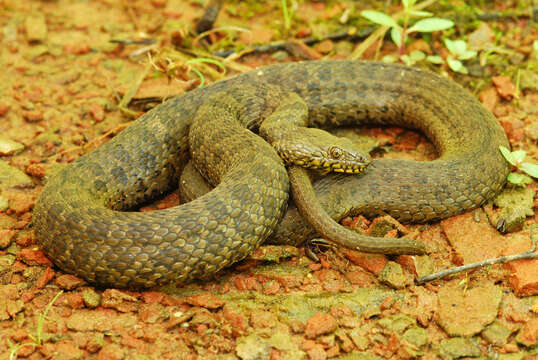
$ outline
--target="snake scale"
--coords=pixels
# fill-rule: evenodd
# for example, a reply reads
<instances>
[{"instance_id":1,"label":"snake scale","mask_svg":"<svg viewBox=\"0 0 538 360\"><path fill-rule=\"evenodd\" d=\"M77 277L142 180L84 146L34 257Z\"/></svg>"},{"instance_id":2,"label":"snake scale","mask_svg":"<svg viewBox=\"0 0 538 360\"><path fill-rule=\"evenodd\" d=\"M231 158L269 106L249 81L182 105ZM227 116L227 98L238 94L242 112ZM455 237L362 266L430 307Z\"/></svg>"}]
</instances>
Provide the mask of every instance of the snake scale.
<instances>
[{"instance_id":1,"label":"snake scale","mask_svg":"<svg viewBox=\"0 0 538 360\"><path fill-rule=\"evenodd\" d=\"M440 156L435 161L423 162L383 159L376 161L361 175L334 174L326 176L314 184L316 195L328 214L336 220L359 213L371 216L387 213L404 222L425 222L440 219L479 206L499 192L510 169L497 149L499 145L508 145L505 134L496 120L475 98L453 82L426 71L402 66L370 62L334 61L315 61L272 65L227 79L171 99L151 110L106 144L76 160L47 183L35 207L33 220L39 244L59 268L99 285L126 287L147 287L173 281L183 282L207 275L245 256L270 235L269 242L298 244L316 234L292 205L279 223L287 198L287 187L275 186L276 178L285 177L282 169L267 167L262 173L256 164L235 179L229 192L213 191L213 200L202 205L186 205L147 213L123 211L156 197L177 185L180 170L188 157L188 132L196 112L207 99L231 88L268 83L296 93L308 104L310 123L319 128L360 124L393 125L420 130L433 142ZM220 143L226 135L225 129L215 127L211 133L212 140ZM232 151L252 152L238 143L229 145ZM264 160L265 156L256 152L254 157ZM248 185L259 184L254 191ZM239 195L231 200L230 193Z\"/></svg>"}]
</instances>

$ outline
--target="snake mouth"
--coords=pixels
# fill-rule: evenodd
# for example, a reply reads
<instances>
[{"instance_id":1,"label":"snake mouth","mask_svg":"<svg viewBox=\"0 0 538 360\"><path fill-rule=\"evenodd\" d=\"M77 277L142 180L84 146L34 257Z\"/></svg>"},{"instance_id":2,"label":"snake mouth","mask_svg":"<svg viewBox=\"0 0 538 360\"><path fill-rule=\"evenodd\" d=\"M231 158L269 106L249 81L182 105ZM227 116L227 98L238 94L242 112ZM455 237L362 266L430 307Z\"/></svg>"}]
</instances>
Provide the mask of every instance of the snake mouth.
<instances>
[{"instance_id":1,"label":"snake mouth","mask_svg":"<svg viewBox=\"0 0 538 360\"><path fill-rule=\"evenodd\" d=\"M315 158L306 158L302 159L295 159L292 163L307 169L350 174L358 174L364 171L371 162L367 161L343 161L331 160Z\"/></svg>"}]
</instances>

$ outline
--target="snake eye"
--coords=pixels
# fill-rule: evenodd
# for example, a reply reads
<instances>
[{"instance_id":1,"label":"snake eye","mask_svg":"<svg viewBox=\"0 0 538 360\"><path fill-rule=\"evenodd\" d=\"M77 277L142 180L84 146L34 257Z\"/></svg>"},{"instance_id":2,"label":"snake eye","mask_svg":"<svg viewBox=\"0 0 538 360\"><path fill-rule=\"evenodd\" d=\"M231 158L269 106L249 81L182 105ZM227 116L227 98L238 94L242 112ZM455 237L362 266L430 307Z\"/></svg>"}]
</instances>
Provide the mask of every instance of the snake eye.
<instances>
[{"instance_id":1,"label":"snake eye","mask_svg":"<svg viewBox=\"0 0 538 360\"><path fill-rule=\"evenodd\" d=\"M334 159L338 159L342 157L343 153L343 152L340 148L336 147L331 147L329 150L329 152L332 158Z\"/></svg>"}]
</instances>

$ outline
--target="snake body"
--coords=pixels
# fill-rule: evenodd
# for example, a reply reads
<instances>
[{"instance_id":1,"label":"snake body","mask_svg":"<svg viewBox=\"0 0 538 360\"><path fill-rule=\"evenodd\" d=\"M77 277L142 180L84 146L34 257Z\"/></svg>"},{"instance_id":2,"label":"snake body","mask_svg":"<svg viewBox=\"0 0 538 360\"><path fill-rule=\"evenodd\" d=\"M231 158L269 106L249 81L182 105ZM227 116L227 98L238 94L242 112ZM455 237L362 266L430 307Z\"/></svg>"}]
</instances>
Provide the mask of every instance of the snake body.
<instances>
[{"instance_id":1,"label":"snake body","mask_svg":"<svg viewBox=\"0 0 538 360\"><path fill-rule=\"evenodd\" d=\"M34 224L39 244L58 267L97 284L127 287L154 286L173 280L185 281L208 274L244 256L274 230L271 242L298 243L315 233L292 207L274 231L287 191L286 187L271 188L272 181L283 174L272 166L264 166L271 174L251 175L259 169L254 166L234 179L228 190L215 192L212 202L183 212L184 206L147 213L124 212L165 192L177 184L179 172L188 156L188 132L196 112L207 99L233 87L275 84L288 91L296 92L308 105L310 121L317 127L330 127L362 123L391 124L421 130L436 146L441 157L431 162L392 160L375 161L362 175L329 175L315 184L316 194L330 216L337 219L360 212L367 215L387 213L403 221L423 222L442 218L479 206L502 189L509 168L497 149L499 145L508 146L507 138L496 120L478 101L456 84L429 72L401 66L367 62L321 61L273 65L227 79L169 100L150 111L106 144L74 161L46 184L34 210ZM224 128L214 127L210 134L215 141L227 136ZM254 191L238 184L251 184L260 178L265 180ZM255 236L235 236L244 228L254 228ZM228 145L223 141L224 154L241 145L237 143ZM253 205L266 195L266 204L262 211ZM230 192L240 195L230 202Z\"/></svg>"}]
</instances>

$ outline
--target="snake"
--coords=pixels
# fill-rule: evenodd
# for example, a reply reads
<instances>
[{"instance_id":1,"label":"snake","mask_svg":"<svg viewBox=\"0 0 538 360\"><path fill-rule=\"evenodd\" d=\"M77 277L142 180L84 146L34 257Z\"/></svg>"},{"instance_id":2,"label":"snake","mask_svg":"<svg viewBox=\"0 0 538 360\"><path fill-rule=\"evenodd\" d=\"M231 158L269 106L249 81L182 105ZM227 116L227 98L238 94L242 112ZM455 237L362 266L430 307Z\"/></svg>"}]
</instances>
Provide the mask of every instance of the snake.
<instances>
[{"instance_id":1,"label":"snake","mask_svg":"<svg viewBox=\"0 0 538 360\"><path fill-rule=\"evenodd\" d=\"M502 188L510 168L498 150L498 146L508 146L508 140L497 120L469 93L454 82L428 71L394 64L340 60L336 61L311 61L271 65L225 79L168 100L146 113L107 143L74 161L47 182L34 208L33 222L39 245L61 270L81 277L96 285L124 287L151 287L172 281L182 283L213 274L225 266L243 258L262 242L300 244L317 233L291 204L284 212L288 188L273 186L275 179L286 178L285 167L266 166L267 173L254 177L257 167L253 166L235 176L228 191L213 192L212 201L185 209L186 205L150 212L127 211L169 191L177 185L181 170L189 157L189 131L199 111L208 100L237 87L258 87L262 84L271 84L298 95L307 104L309 124L319 129L364 124L401 126L422 131L435 146L440 157L432 161L378 159L359 175L328 174L314 184L315 195L327 214L335 220L360 213L370 217L386 213L403 222L430 222L478 207L497 194ZM221 157L225 160L236 152L248 152L240 141L229 139L225 127L212 127L207 134L211 142L224 141ZM263 165L267 157L255 149L254 155ZM240 235L250 228L250 236ZM258 205L262 199L269 205Z\"/></svg>"}]
</instances>

